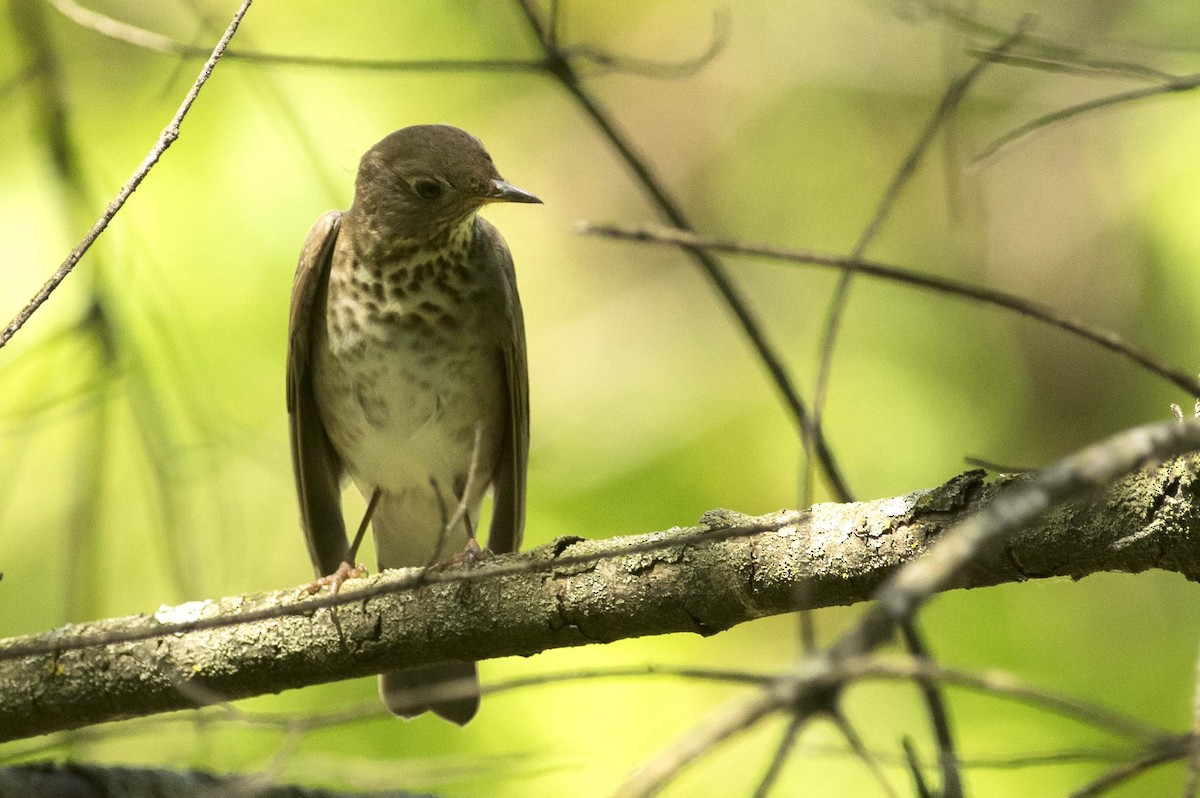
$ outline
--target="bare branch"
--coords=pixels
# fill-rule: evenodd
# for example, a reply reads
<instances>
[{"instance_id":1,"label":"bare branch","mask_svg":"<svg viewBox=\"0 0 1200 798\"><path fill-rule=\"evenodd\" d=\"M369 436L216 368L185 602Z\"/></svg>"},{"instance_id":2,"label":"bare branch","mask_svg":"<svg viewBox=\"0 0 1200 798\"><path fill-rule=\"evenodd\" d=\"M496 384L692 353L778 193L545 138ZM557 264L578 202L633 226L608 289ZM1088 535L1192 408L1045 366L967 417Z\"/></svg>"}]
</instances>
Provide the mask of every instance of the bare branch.
<instances>
[{"instance_id":1,"label":"bare branch","mask_svg":"<svg viewBox=\"0 0 1200 798\"><path fill-rule=\"evenodd\" d=\"M698 55L676 62L672 62L616 55L588 45L574 45L558 48L554 25L547 26L547 47L552 50L557 49L564 57L585 59L607 71L638 75L644 77L673 80L689 77L703 70L728 44L730 32L730 16L727 10L719 10L714 13L711 38L705 50Z\"/></svg>"},{"instance_id":2,"label":"bare branch","mask_svg":"<svg viewBox=\"0 0 1200 798\"><path fill-rule=\"evenodd\" d=\"M699 527L600 541L565 539L527 553L498 556L468 568L423 574L420 568L385 572L342 594L298 600L296 589L164 608L155 614L91 623L0 643L0 734L5 739L196 705L176 684L188 681L216 696L230 699L447 659L481 659L674 631L712 633L754 618L810 607L850 604L873 595L899 564L915 561L879 593L884 603L838 646L839 655L866 651L888 635L892 620L915 608L939 588L989 585L1038 577L1112 570L1172 569L1193 577L1200 573L1192 486L1200 476L1200 462L1184 459L1130 478L1094 502L1059 510L1004 547L964 548L963 538L989 540L999 522L1012 525L1030 513L1013 514L1013 500L1033 494L1046 502L1064 491L1043 495L1040 481L1022 477L984 485L978 471L964 475L939 488L876 502L816 506L809 511L752 518L727 511L706 514ZM1126 458L1167 451L1199 437L1198 425L1171 423L1127 433L1142 442ZM798 701L790 682L766 689L762 712ZM944 530L982 507L984 512L949 538ZM1012 484L1004 509L989 510L1001 489ZM340 631L330 623L327 608L339 605ZM974 559L969 574L957 574L964 557ZM1087 472L1098 478L1108 473L1098 466Z\"/></svg>"},{"instance_id":3,"label":"bare branch","mask_svg":"<svg viewBox=\"0 0 1200 798\"><path fill-rule=\"evenodd\" d=\"M962 798L963 790L947 707L936 682L930 679L919 679L917 683L930 715L935 740L938 746L938 762L941 773L941 789L937 794L942 798ZM914 620L909 618L899 625L906 649L915 657L932 661ZM914 774L919 777L919 770Z\"/></svg>"},{"instance_id":4,"label":"bare branch","mask_svg":"<svg viewBox=\"0 0 1200 798\"><path fill-rule=\"evenodd\" d=\"M687 248L701 248L733 254L747 255L816 266L842 269L915 287L969 299L1007 309L1066 331L1118 354L1171 383L1192 396L1200 395L1200 383L1190 373L1164 362L1148 351L1136 347L1114 332L1066 315L1052 308L995 289L975 286L874 261L700 235L687 230L583 223L577 228L580 233L638 242L674 245Z\"/></svg>"},{"instance_id":5,"label":"bare branch","mask_svg":"<svg viewBox=\"0 0 1200 798\"><path fill-rule=\"evenodd\" d=\"M1200 448L1200 423L1171 421L1127 430L1069 456L1034 477L1020 482L998 499L957 523L922 556L905 564L874 593L876 603L826 651L805 658L791 670L792 681L779 680L748 698L735 700L649 760L634 773L622 789L623 798L654 795L688 765L719 744L778 711L809 712L830 706L830 694L840 689L839 662L866 655L888 640L903 619L911 618L936 592L969 583L981 558L1002 554L1015 564L1025 562L1013 551L1014 535L1056 506L1102 486L1156 459Z\"/></svg>"},{"instance_id":6,"label":"bare branch","mask_svg":"<svg viewBox=\"0 0 1200 798\"><path fill-rule=\"evenodd\" d=\"M1185 737L1165 741L1160 745L1153 748L1147 753L1129 762L1123 763L1079 789L1070 793L1071 798L1093 798L1104 794L1160 765L1167 764L1187 756L1190 741Z\"/></svg>"},{"instance_id":7,"label":"bare branch","mask_svg":"<svg viewBox=\"0 0 1200 798\"><path fill-rule=\"evenodd\" d=\"M1195 683L1193 689L1193 719L1187 760L1188 768L1183 795L1187 798L1195 798L1200 787L1200 660L1198 660L1195 672Z\"/></svg>"},{"instance_id":8,"label":"bare branch","mask_svg":"<svg viewBox=\"0 0 1200 798\"><path fill-rule=\"evenodd\" d=\"M370 71L483 72L487 71L536 73L547 68L543 61L524 59L366 59L266 53L230 48L225 51L223 58L254 63L329 69L350 69ZM208 51L149 30L117 20L82 6L72 0L46 0L57 10L76 24L107 37L143 49L190 58L204 57Z\"/></svg>"},{"instance_id":9,"label":"bare branch","mask_svg":"<svg viewBox=\"0 0 1200 798\"><path fill-rule=\"evenodd\" d=\"M796 713L790 718L784 733L776 747L770 763L754 792L754 798L768 798L782 770L798 739L799 734L806 722L806 718Z\"/></svg>"},{"instance_id":10,"label":"bare branch","mask_svg":"<svg viewBox=\"0 0 1200 798\"><path fill-rule=\"evenodd\" d=\"M1182 76L1154 86L1130 90L1102 97L1055 111L1038 117L1004 134L985 147L973 160L969 167L976 169L1035 134L1064 121L1086 114L1131 102L1173 93L1190 91L1200 87L1200 73Z\"/></svg>"},{"instance_id":11,"label":"bare branch","mask_svg":"<svg viewBox=\"0 0 1200 798\"><path fill-rule=\"evenodd\" d=\"M244 0L202 68L199 75L181 105L144 160L110 203L92 228L50 278L0 334L0 349L4 346L50 296L77 264L169 147L178 137L181 124L232 38L253 0Z\"/></svg>"},{"instance_id":12,"label":"bare branch","mask_svg":"<svg viewBox=\"0 0 1200 798\"><path fill-rule=\"evenodd\" d=\"M801 432L803 442L813 441L814 453L837 499L848 502L852 495L845 479L819 429L812 429L810 415L780 355L768 338L762 323L721 262L710 253L700 249L687 249L688 254L709 280L746 335L786 403ZM547 68L614 149L662 215L676 228L691 229L690 223L677 201L671 196L662 180L655 175L647 158L637 152L630 141L619 130L616 123L587 89L564 52L556 48L555 41L530 0L516 0L537 40L542 46L548 63Z\"/></svg>"},{"instance_id":13,"label":"bare branch","mask_svg":"<svg viewBox=\"0 0 1200 798\"><path fill-rule=\"evenodd\" d=\"M540 59L372 59L268 53L229 47L224 54L225 59L258 64L372 71L491 72L537 73L547 71L548 61ZM664 61L616 55L590 45L574 45L558 48L555 40L549 43L564 57L591 63L603 73L621 73L659 79L681 79L695 74L707 66L727 45L730 25L728 13L714 13L711 37L703 52L677 61ZM205 57L209 51L150 30L118 20L69 0L45 0L65 17L80 26L106 37L142 49L189 58Z\"/></svg>"},{"instance_id":14,"label":"bare branch","mask_svg":"<svg viewBox=\"0 0 1200 798\"><path fill-rule=\"evenodd\" d=\"M1135 80L1159 82L1179 79L1176 75L1135 62L1091 57L1081 55L1038 55L1027 53L1014 53L996 54L992 51L979 48L967 48L967 54L977 58L987 59L1013 66L1092 77L1108 78L1113 77Z\"/></svg>"},{"instance_id":15,"label":"bare branch","mask_svg":"<svg viewBox=\"0 0 1200 798\"><path fill-rule=\"evenodd\" d=\"M186 770L105 766L92 764L45 762L0 768L0 796L154 796L158 798L191 798L202 795L221 796L252 796L256 798L421 798L429 795L396 790L349 793L318 788L279 784L263 776L224 775L194 769Z\"/></svg>"},{"instance_id":16,"label":"bare branch","mask_svg":"<svg viewBox=\"0 0 1200 798\"><path fill-rule=\"evenodd\" d=\"M983 75L993 60L985 57L981 59L948 87L927 123L886 186L871 218L862 232L849 257L860 260L888 217L895 202L915 172L924 154L932 144L937 133L952 116L972 85ZM854 272L846 269L841 274L831 299L821 339L817 376L812 404L812 430L820 430L835 348L845 310L848 304ZM1021 19L1013 33L997 44L991 52L998 57L1018 43L1031 23L1032 17L1026 16ZM812 451L811 443L805 447L806 451Z\"/></svg>"}]
</instances>

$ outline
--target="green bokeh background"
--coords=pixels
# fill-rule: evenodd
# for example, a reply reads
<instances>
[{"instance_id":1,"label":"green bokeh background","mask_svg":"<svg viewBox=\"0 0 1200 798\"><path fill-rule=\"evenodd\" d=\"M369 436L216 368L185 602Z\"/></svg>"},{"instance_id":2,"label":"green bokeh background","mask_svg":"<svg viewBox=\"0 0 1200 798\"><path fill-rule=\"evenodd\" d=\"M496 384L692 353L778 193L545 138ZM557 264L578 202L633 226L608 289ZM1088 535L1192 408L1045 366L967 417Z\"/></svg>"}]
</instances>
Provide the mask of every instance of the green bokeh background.
<instances>
[{"instance_id":1,"label":"green bokeh background","mask_svg":"<svg viewBox=\"0 0 1200 798\"><path fill-rule=\"evenodd\" d=\"M514 252L527 319L533 412L527 547L567 534L602 537L688 524L718 505L754 514L797 505L800 455L795 428L747 343L700 274L681 253L576 236L574 222L656 220L625 167L550 79L532 75L415 73L273 66L230 60L219 65L173 146L75 273L0 355L0 635L12 635L189 600L287 587L310 577L292 492L282 388L286 319L294 261L310 223L327 208L348 206L358 155L389 131L411 123L450 122L481 136L507 179L543 197L546 206L488 208ZM589 84L704 232L847 253L950 79L969 67L968 38L913 2L565 2L563 40L644 58L677 60L704 50L717 8L728 14L730 42L704 71L680 81L598 73ZM1107 326L1192 371L1200 332L1200 107L1189 93L1132 105L1063 124L971 173L963 165L989 140L1037 114L1137 84L995 66L974 88L947 139L930 151L869 253L875 258L1017 293ZM858 280L838 350L826 417L828 433L856 495L871 499L938 484L962 469L964 456L1039 466L1103 434L1164 416L1179 394L1115 357L1024 319L887 284ZM406 725L384 716L286 741L280 732L174 716L171 722L106 726L107 738L61 736L48 754L90 761L200 767L345 788L404 787L461 796L608 795L632 768L738 693L732 687L648 678L561 684L494 696L465 731L426 717ZM82 29L39 0L10 0L0 19L0 296L6 320L41 285L141 160L195 77L200 61L147 52ZM1098 701L1177 730L1190 725L1200 596L1182 578L1157 573L1028 584L939 597L922 617L932 648L947 664L1013 670L1034 683ZM267 52L371 58L521 57L534 52L525 24L509 2L475 0L260 3L249 14L233 46ZM978 3L981 19L1009 28L1023 11L1039 13L1037 33L1105 55L1194 72L1200 20L1186 2ZM676 635L483 663L484 681L606 665L677 664L782 668L797 654L795 619L775 617L707 639ZM729 266L806 391L813 381L818 337L836 274L733 259ZM1114 746L1118 742L1036 710L954 692L951 711L966 759ZM904 733L932 753L923 707L910 687L869 683L849 691L846 713L907 790L897 758ZM785 771L777 794L864 795L878 788L829 724L815 723ZM787 722L779 717L734 740L686 772L669 795L750 794ZM211 1L152 4L106 0L90 7L188 43L211 46L237 4ZM60 69L58 92L82 190L63 184L43 121L47 95L24 36L30 20L40 20ZM1060 795L1102 771L1099 763L967 771L974 795ZM318 711L370 701L375 681L363 679L243 702L244 711ZM1164 769L1116 795L1177 791L1182 771ZM855 607L818 613L819 636L828 641L858 615ZM30 758L36 740L0 747L0 757Z\"/></svg>"}]
</instances>

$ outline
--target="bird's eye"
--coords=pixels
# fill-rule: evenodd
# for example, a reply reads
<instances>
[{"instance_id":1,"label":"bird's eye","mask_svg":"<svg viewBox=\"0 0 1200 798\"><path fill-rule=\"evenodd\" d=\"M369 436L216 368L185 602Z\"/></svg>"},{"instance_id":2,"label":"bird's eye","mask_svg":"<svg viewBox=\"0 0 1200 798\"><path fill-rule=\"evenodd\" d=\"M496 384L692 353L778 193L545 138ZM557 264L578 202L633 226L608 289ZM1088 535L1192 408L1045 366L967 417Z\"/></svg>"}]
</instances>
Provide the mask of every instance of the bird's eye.
<instances>
[{"instance_id":1,"label":"bird's eye","mask_svg":"<svg viewBox=\"0 0 1200 798\"><path fill-rule=\"evenodd\" d=\"M443 188L440 182L431 178L418 178L412 185L414 192L422 199L428 201L436 200L442 194Z\"/></svg>"}]
</instances>

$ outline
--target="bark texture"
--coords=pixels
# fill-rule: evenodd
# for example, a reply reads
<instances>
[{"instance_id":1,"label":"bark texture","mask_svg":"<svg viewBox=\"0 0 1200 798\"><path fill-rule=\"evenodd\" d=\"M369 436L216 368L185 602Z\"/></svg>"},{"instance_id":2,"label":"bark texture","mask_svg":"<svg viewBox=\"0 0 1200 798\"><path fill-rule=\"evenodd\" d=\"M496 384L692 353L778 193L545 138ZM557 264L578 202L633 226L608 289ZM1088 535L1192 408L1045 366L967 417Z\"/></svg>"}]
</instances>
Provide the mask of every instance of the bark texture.
<instances>
[{"instance_id":1,"label":"bark texture","mask_svg":"<svg viewBox=\"0 0 1200 798\"><path fill-rule=\"evenodd\" d=\"M413 581L411 572L395 571L348 583L343 590L351 604L307 610L297 589L188 603L147 614L70 626L39 635L0 642L0 741L179 709L449 659L477 660L670 632L716 633L742 622L781 612L861 602L898 566L920 555L947 527L986 504L1016 478L985 479L979 471L966 473L937 488L870 502L817 505L805 512L786 511L756 518L721 509L704 514L698 526L603 540L568 537L528 552L491 558L462 574L433 574L439 581L384 595L352 597ZM1184 458L1131 476L1089 500L1057 508L1000 550L982 552L958 587L977 587L1056 576L1082 577L1099 571L1171 570L1195 580L1200 573L1200 527L1196 502L1198 459ZM167 624L217 618L236 620L251 612L274 609L286 615L186 633L171 633ZM66 651L76 638L128 632L148 638ZM51 652L11 658L29 645L52 647Z\"/></svg>"}]
</instances>

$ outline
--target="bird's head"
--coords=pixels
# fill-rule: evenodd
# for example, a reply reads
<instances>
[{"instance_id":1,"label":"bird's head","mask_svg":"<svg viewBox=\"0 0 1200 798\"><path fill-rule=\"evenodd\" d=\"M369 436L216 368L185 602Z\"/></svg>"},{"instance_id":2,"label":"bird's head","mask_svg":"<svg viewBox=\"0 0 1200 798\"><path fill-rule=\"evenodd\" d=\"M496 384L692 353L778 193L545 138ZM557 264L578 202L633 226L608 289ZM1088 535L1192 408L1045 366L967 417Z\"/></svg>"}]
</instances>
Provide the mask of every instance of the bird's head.
<instances>
[{"instance_id":1,"label":"bird's head","mask_svg":"<svg viewBox=\"0 0 1200 798\"><path fill-rule=\"evenodd\" d=\"M391 134L372 147L361 159L356 182L355 199L351 212L367 224L373 234L397 243L424 245L451 235L473 216L480 207L491 202L541 203L541 199L506 182L499 174L490 156L476 137L458 128L446 125L419 125L404 128Z\"/></svg>"}]
</instances>

